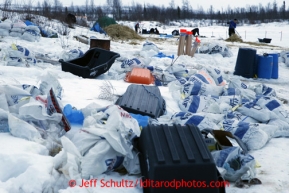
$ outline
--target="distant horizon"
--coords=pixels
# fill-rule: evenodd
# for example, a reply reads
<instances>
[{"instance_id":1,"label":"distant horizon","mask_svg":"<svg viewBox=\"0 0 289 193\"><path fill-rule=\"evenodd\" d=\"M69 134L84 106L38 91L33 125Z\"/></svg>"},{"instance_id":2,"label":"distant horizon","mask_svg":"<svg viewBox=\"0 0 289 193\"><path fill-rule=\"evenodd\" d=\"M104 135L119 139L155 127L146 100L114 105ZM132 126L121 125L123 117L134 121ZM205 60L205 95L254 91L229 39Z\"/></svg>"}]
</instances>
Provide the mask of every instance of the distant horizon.
<instances>
[{"instance_id":1,"label":"distant horizon","mask_svg":"<svg viewBox=\"0 0 289 193\"><path fill-rule=\"evenodd\" d=\"M259 6L260 3L263 7L267 7L268 3L273 4L274 0L260 0L256 1L248 0L238 1L234 1L234 3L230 4L229 5L227 0L217 0L219 1L211 0L207 0L203 3L191 1L188 0L188 1L191 7L192 5L193 10L200 9L198 8L202 7L204 11L208 11L210 8L210 6L212 6L214 11L218 11L227 10L229 6L232 9L239 7L240 8L245 8L248 6ZM130 6L137 3L138 4L144 4L148 5L148 4L157 6L161 7L162 6L168 7L171 1L172 0L158 0L156 4L156 0L119 0L122 2L122 6ZM64 7L65 6L70 7L71 6L72 1L74 6L78 6L85 5L85 1L71 0L60 0ZM102 6L106 5L107 0L94 0L95 7L96 6ZM174 0L175 7L179 6L181 9L183 2L182 4L183 0ZM277 3L277 7L280 8L283 4L283 0L275 0L276 3ZM289 9L289 3L287 4L286 5L286 0L285 3L286 9ZM90 5L90 0L88 2Z\"/></svg>"}]
</instances>

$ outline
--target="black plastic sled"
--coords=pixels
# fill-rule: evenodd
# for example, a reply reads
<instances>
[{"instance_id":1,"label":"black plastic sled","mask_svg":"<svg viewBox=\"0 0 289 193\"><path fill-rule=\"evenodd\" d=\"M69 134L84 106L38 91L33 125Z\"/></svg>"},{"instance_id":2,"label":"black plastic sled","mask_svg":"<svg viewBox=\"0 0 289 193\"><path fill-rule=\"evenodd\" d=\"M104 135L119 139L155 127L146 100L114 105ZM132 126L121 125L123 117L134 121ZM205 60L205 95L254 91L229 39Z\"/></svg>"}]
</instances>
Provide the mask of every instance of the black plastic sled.
<instances>
[{"instance_id":1,"label":"black plastic sled","mask_svg":"<svg viewBox=\"0 0 289 193\"><path fill-rule=\"evenodd\" d=\"M72 60L66 61L62 59L59 60L62 66L62 71L69 72L75 75L80 76L84 78L94 78L108 71L114 62L116 58L120 57L121 56L117 53L113 52L103 49L97 48L92 48L87 51L83 56Z\"/></svg>"}]
</instances>

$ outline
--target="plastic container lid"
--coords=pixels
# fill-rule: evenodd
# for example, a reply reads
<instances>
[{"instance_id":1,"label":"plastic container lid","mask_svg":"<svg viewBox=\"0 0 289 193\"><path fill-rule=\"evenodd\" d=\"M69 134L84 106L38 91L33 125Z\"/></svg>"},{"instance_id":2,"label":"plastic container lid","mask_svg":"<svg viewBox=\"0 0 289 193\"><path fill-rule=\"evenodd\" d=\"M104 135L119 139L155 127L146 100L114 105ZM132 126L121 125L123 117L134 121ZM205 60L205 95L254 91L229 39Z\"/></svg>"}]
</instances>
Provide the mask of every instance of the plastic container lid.
<instances>
[{"instance_id":1,"label":"plastic container lid","mask_svg":"<svg viewBox=\"0 0 289 193\"><path fill-rule=\"evenodd\" d=\"M151 73L150 70L146 69L138 68L133 68L132 71L127 73L125 79L126 82L134 83L145 84L152 84L154 82L154 78Z\"/></svg>"},{"instance_id":2,"label":"plastic container lid","mask_svg":"<svg viewBox=\"0 0 289 193\"><path fill-rule=\"evenodd\" d=\"M188 31L185 29L180 29L180 33L186 33Z\"/></svg>"},{"instance_id":3,"label":"plastic container lid","mask_svg":"<svg viewBox=\"0 0 289 193\"><path fill-rule=\"evenodd\" d=\"M192 35L192 31L188 31L186 32L188 35Z\"/></svg>"}]
</instances>

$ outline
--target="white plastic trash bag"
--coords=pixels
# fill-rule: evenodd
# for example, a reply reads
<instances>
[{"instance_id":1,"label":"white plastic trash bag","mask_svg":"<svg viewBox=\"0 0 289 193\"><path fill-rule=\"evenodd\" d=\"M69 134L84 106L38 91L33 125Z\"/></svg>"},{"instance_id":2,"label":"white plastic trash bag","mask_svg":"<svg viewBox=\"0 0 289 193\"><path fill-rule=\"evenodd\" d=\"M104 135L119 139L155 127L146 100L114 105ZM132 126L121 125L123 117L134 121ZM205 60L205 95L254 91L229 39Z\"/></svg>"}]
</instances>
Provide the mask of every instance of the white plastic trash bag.
<instances>
[{"instance_id":1,"label":"white plastic trash bag","mask_svg":"<svg viewBox=\"0 0 289 193\"><path fill-rule=\"evenodd\" d=\"M187 81L182 87L181 92L183 98L187 97L191 95L213 95L220 96L223 92L224 87L220 86L217 86L203 83L196 81Z\"/></svg>"},{"instance_id":2,"label":"white plastic trash bag","mask_svg":"<svg viewBox=\"0 0 289 193\"><path fill-rule=\"evenodd\" d=\"M135 158L135 154L132 153L133 146L132 145L132 140L136 137L140 135L140 129L137 121L133 118L125 111L120 107L116 105L112 105L107 107L99 109L95 112L90 112L92 116L87 116L84 122L87 127L83 128L80 133L76 133L72 140L75 145L83 156L81 163L82 178L88 179L91 175L96 176L105 172L111 171L121 166L125 157L128 168L134 168L133 163L138 164L134 162Z\"/></svg>"},{"instance_id":3,"label":"white plastic trash bag","mask_svg":"<svg viewBox=\"0 0 289 193\"><path fill-rule=\"evenodd\" d=\"M202 96L192 95L188 97L186 97L183 101L179 101L179 106L182 111L187 112L195 113L202 112L216 113L220 113L220 109L219 109L217 100L216 99L209 96Z\"/></svg>"},{"instance_id":4,"label":"white plastic trash bag","mask_svg":"<svg viewBox=\"0 0 289 193\"><path fill-rule=\"evenodd\" d=\"M286 122L278 118L271 118L269 122L267 123L269 127L270 126L275 126L273 127L277 126L278 128L275 132L273 138L276 137L289 137L289 124Z\"/></svg>"},{"instance_id":5,"label":"white plastic trash bag","mask_svg":"<svg viewBox=\"0 0 289 193\"><path fill-rule=\"evenodd\" d=\"M175 74L169 73L169 72L165 70L165 71L162 72L162 74L158 73L157 72L156 79L160 81L162 85L166 85L171 82L177 80L175 76L173 75Z\"/></svg>"},{"instance_id":6,"label":"white plastic trash bag","mask_svg":"<svg viewBox=\"0 0 289 193\"><path fill-rule=\"evenodd\" d=\"M99 140L104 139L100 136L96 135L89 132L90 129L86 128L87 129L82 129L78 131L80 132L75 133L72 139L71 140L75 145L79 151L82 156L84 156Z\"/></svg>"},{"instance_id":7,"label":"white plastic trash bag","mask_svg":"<svg viewBox=\"0 0 289 193\"><path fill-rule=\"evenodd\" d=\"M0 29L4 29L9 31L12 27L12 23L7 21L8 22L1 22L0 25Z\"/></svg>"},{"instance_id":8,"label":"white plastic trash bag","mask_svg":"<svg viewBox=\"0 0 289 193\"><path fill-rule=\"evenodd\" d=\"M0 36L9 36L10 32L9 34L9 30L5 29L1 29L0 27ZM0 22L0 24L1 24L1 23Z\"/></svg>"},{"instance_id":9,"label":"white plastic trash bag","mask_svg":"<svg viewBox=\"0 0 289 193\"><path fill-rule=\"evenodd\" d=\"M247 177L251 179L255 177L256 175L255 163L256 164L254 157L248 154L243 155L241 148L239 147L230 147L219 151L215 151L211 152L214 159L217 167L221 167L225 169L226 169L226 174L225 172L224 179L229 181L234 182L238 180L244 175Z\"/></svg>"},{"instance_id":10,"label":"white plastic trash bag","mask_svg":"<svg viewBox=\"0 0 289 193\"><path fill-rule=\"evenodd\" d=\"M89 177L91 176L96 177L105 172L109 172L114 170L121 166L124 158L124 156L114 150L107 140L103 139L99 141L82 157L81 162L81 172L82 178L87 179L91 178Z\"/></svg>"},{"instance_id":11,"label":"white plastic trash bag","mask_svg":"<svg viewBox=\"0 0 289 193\"><path fill-rule=\"evenodd\" d=\"M208 84L215 85L216 85L215 81L214 80L205 69L201 69L203 70L200 70L195 74L190 77L189 77L188 81L194 81L192 82L196 81Z\"/></svg>"},{"instance_id":12,"label":"white plastic trash bag","mask_svg":"<svg viewBox=\"0 0 289 193\"><path fill-rule=\"evenodd\" d=\"M3 110L3 109L0 108L0 133L7 132L9 132L8 117L8 112Z\"/></svg>"},{"instance_id":13,"label":"white plastic trash bag","mask_svg":"<svg viewBox=\"0 0 289 193\"><path fill-rule=\"evenodd\" d=\"M187 78L182 77L178 77L177 80L180 85L184 85L187 81Z\"/></svg>"},{"instance_id":14,"label":"white plastic trash bag","mask_svg":"<svg viewBox=\"0 0 289 193\"><path fill-rule=\"evenodd\" d=\"M228 111L225 115L225 119L233 119L233 120L245 122L250 123L259 123L259 121L249 116L247 116L237 111Z\"/></svg>"},{"instance_id":15,"label":"white plastic trash bag","mask_svg":"<svg viewBox=\"0 0 289 193\"><path fill-rule=\"evenodd\" d=\"M16 117L9 113L8 116L9 131L13 136L25 139L36 142L41 142L41 136L37 129L28 123Z\"/></svg>"},{"instance_id":16,"label":"white plastic trash bag","mask_svg":"<svg viewBox=\"0 0 289 193\"><path fill-rule=\"evenodd\" d=\"M37 63L34 53L31 52L26 48L22 46L14 44L13 44L7 48L4 49L5 55L4 59L7 63L8 66L23 66L23 67L27 66L31 64L35 64Z\"/></svg>"},{"instance_id":17,"label":"white plastic trash bag","mask_svg":"<svg viewBox=\"0 0 289 193\"><path fill-rule=\"evenodd\" d=\"M202 96L193 95L186 97L183 101L179 101L179 106L182 111L187 112L197 113L198 112L217 113L222 113L219 104L223 102L228 104L233 107L237 105L241 104L241 98L238 96Z\"/></svg>"},{"instance_id":18,"label":"white plastic trash bag","mask_svg":"<svg viewBox=\"0 0 289 193\"><path fill-rule=\"evenodd\" d=\"M216 85L220 86L224 86L226 85L226 81L223 79L223 75L222 71L216 68L210 67L206 67L206 69L207 71L214 80L216 84Z\"/></svg>"},{"instance_id":19,"label":"white plastic trash bag","mask_svg":"<svg viewBox=\"0 0 289 193\"><path fill-rule=\"evenodd\" d=\"M229 82L228 87L229 88L238 88L241 92L242 99L243 98L245 98L250 100L254 100L256 98L256 94L253 90L249 89L249 86L244 83L240 80L241 79L237 77L233 77L227 82Z\"/></svg>"},{"instance_id":20,"label":"white plastic trash bag","mask_svg":"<svg viewBox=\"0 0 289 193\"><path fill-rule=\"evenodd\" d=\"M62 149L53 159L54 164L54 168L61 171L68 180L72 179L75 180L81 180L81 173L80 162L82 157L79 152L75 146L67 137L63 136L61 138Z\"/></svg>"},{"instance_id":21,"label":"white plastic trash bag","mask_svg":"<svg viewBox=\"0 0 289 193\"><path fill-rule=\"evenodd\" d=\"M63 89L58 80L53 74L49 72L45 72L44 74L39 77L40 81L40 84L39 89L43 95L48 95L51 88L52 88L54 92L56 97L61 100L62 99L62 95Z\"/></svg>"},{"instance_id":22,"label":"white plastic trash bag","mask_svg":"<svg viewBox=\"0 0 289 193\"><path fill-rule=\"evenodd\" d=\"M5 94L0 92L0 109L5 111L9 112L8 101L7 103L6 95Z\"/></svg>"},{"instance_id":23,"label":"white plastic trash bag","mask_svg":"<svg viewBox=\"0 0 289 193\"><path fill-rule=\"evenodd\" d=\"M12 44L9 50L8 49L9 55L10 57L14 57L25 58L34 57L34 54L31 52L26 48L22 46L14 44Z\"/></svg>"},{"instance_id":24,"label":"white plastic trash bag","mask_svg":"<svg viewBox=\"0 0 289 193\"><path fill-rule=\"evenodd\" d=\"M173 75L177 78L185 77L183 78L187 78L189 77L188 70L184 67L186 66L182 65L178 64L180 65L171 65L165 70L172 74L175 74Z\"/></svg>"},{"instance_id":25,"label":"white plastic trash bag","mask_svg":"<svg viewBox=\"0 0 289 193\"><path fill-rule=\"evenodd\" d=\"M214 122L214 121L204 115L182 112L177 112L179 113L175 113L171 118L172 122L175 124L182 124L180 125L192 124L196 125L200 130L207 129L211 129L218 130L219 128Z\"/></svg>"},{"instance_id":26,"label":"white plastic trash bag","mask_svg":"<svg viewBox=\"0 0 289 193\"><path fill-rule=\"evenodd\" d=\"M146 42L143 44L142 51L146 51L153 50L158 53L159 51L159 49L154 43L150 42Z\"/></svg>"},{"instance_id":27,"label":"white plastic trash bag","mask_svg":"<svg viewBox=\"0 0 289 193\"><path fill-rule=\"evenodd\" d=\"M236 88L225 88L225 86L221 95L224 96L228 96L237 95L241 96L241 92L240 89Z\"/></svg>"},{"instance_id":28,"label":"white plastic trash bag","mask_svg":"<svg viewBox=\"0 0 289 193\"><path fill-rule=\"evenodd\" d=\"M8 34L13 37L19 37L20 38L21 37L23 33L22 32L18 32L12 31Z\"/></svg>"},{"instance_id":29,"label":"white plastic trash bag","mask_svg":"<svg viewBox=\"0 0 289 193\"><path fill-rule=\"evenodd\" d=\"M137 120L130 116L131 115L119 106L117 105L111 105L103 112L109 115L106 125L104 126L108 129L112 129L118 131L124 140L127 145L131 148L132 148L132 140L136 137L140 136L140 129ZM131 152L127 152L130 154L131 156Z\"/></svg>"},{"instance_id":30,"label":"white plastic trash bag","mask_svg":"<svg viewBox=\"0 0 289 193\"><path fill-rule=\"evenodd\" d=\"M40 30L37 26L33 26L31 25L26 27L24 32L22 36L22 39L32 42L39 41L40 37L41 37Z\"/></svg>"},{"instance_id":31,"label":"white plastic trash bag","mask_svg":"<svg viewBox=\"0 0 289 193\"><path fill-rule=\"evenodd\" d=\"M129 174L131 175L140 174L141 172L139 160L138 153L140 152L137 152L133 150L132 149L133 157L134 158L130 159L127 157L125 157L123 161L123 165L128 173Z\"/></svg>"},{"instance_id":32,"label":"white plastic trash bag","mask_svg":"<svg viewBox=\"0 0 289 193\"><path fill-rule=\"evenodd\" d=\"M24 98L30 98L31 96L32 95L28 92L22 89L17 87L18 86L6 85L0 85L0 93L4 93L5 94L8 105L8 106L12 106L17 104L24 100Z\"/></svg>"},{"instance_id":33,"label":"white plastic trash bag","mask_svg":"<svg viewBox=\"0 0 289 193\"><path fill-rule=\"evenodd\" d=\"M233 56L232 52L230 50L226 45L222 45L219 43L218 43L212 42L214 43L210 43L206 45L200 47L199 52L205 54L215 54L219 53L220 54L224 57L229 57Z\"/></svg>"},{"instance_id":34,"label":"white plastic trash bag","mask_svg":"<svg viewBox=\"0 0 289 193\"><path fill-rule=\"evenodd\" d=\"M230 132L242 140L248 149L249 150L255 150L260 149L265 146L270 139L274 136L276 131L279 128L276 126L271 126L264 124L259 124L255 123L253 124L245 122L241 122L234 120L230 119L230 120L227 119L223 121L223 127L225 130Z\"/></svg>"},{"instance_id":35,"label":"white plastic trash bag","mask_svg":"<svg viewBox=\"0 0 289 193\"><path fill-rule=\"evenodd\" d=\"M260 106L261 105L256 104L256 101L251 101L253 102L248 102L237 108L236 111L237 111L242 114L246 116L252 117L252 118L257 120L262 123L265 123L269 121L271 117L270 112L268 109L265 109Z\"/></svg>"},{"instance_id":36,"label":"white plastic trash bag","mask_svg":"<svg viewBox=\"0 0 289 193\"><path fill-rule=\"evenodd\" d=\"M27 26L23 21L19 20L15 22L12 24L12 30L14 28L25 29Z\"/></svg>"},{"instance_id":37,"label":"white plastic trash bag","mask_svg":"<svg viewBox=\"0 0 289 193\"><path fill-rule=\"evenodd\" d=\"M284 107L281 101L274 97L262 97L257 100L256 104L263 108L268 110L276 114L277 117L282 120L288 123L289 123L289 113Z\"/></svg>"},{"instance_id":38,"label":"white plastic trash bag","mask_svg":"<svg viewBox=\"0 0 289 193\"><path fill-rule=\"evenodd\" d=\"M95 103L96 102L93 102L89 104L85 107L79 110L83 111L82 112L84 116L84 118L90 117L90 116L96 112L97 112L97 109L101 109L101 106L100 105ZM84 127L89 127L90 124L85 125L83 124ZM85 120L84 121L85 123Z\"/></svg>"},{"instance_id":39,"label":"white plastic trash bag","mask_svg":"<svg viewBox=\"0 0 289 193\"><path fill-rule=\"evenodd\" d=\"M61 58L65 61L74 60L72 59L78 58L84 55L83 51L79 49L74 49L67 51L63 51L61 54L60 58Z\"/></svg>"},{"instance_id":40,"label":"white plastic trash bag","mask_svg":"<svg viewBox=\"0 0 289 193\"><path fill-rule=\"evenodd\" d=\"M21 85L17 86L28 92L35 98L36 96L41 95L41 92L36 86L32 85L23 84Z\"/></svg>"},{"instance_id":41,"label":"white plastic trash bag","mask_svg":"<svg viewBox=\"0 0 289 193\"><path fill-rule=\"evenodd\" d=\"M62 118L62 114L60 113L54 113L50 115L47 114L47 109L44 105L39 102L34 100L30 100L30 102L24 105L19 108L19 115L26 119L33 118L37 120L49 120L54 121L57 123L59 123L60 122Z\"/></svg>"},{"instance_id":42,"label":"white plastic trash bag","mask_svg":"<svg viewBox=\"0 0 289 193\"><path fill-rule=\"evenodd\" d=\"M130 71L134 68L145 68L146 66L146 65L142 60L137 58L132 58L134 59L130 59L124 60L121 64L121 68L125 70L126 71Z\"/></svg>"},{"instance_id":43,"label":"white plastic trash bag","mask_svg":"<svg viewBox=\"0 0 289 193\"><path fill-rule=\"evenodd\" d=\"M258 95L262 95L270 97L275 97L277 96L275 90L273 88L269 87L264 84L259 84L257 85L256 85L253 87L256 94Z\"/></svg>"}]
</instances>

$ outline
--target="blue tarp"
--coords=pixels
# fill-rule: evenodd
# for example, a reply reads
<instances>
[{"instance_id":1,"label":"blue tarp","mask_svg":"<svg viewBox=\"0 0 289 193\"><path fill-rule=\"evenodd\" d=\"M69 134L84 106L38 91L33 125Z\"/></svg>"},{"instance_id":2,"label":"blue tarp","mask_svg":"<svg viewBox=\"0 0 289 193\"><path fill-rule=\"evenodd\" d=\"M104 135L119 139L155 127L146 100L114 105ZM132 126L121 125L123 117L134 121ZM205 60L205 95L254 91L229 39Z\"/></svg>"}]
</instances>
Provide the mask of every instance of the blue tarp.
<instances>
[{"instance_id":1,"label":"blue tarp","mask_svg":"<svg viewBox=\"0 0 289 193\"><path fill-rule=\"evenodd\" d=\"M37 26L37 25L32 22L28 20L27 19L24 23L28 26L30 25Z\"/></svg>"},{"instance_id":2,"label":"blue tarp","mask_svg":"<svg viewBox=\"0 0 289 193\"><path fill-rule=\"evenodd\" d=\"M104 33L105 34L107 33L100 27L99 23L96 22L90 30L98 32L102 34Z\"/></svg>"}]
</instances>

